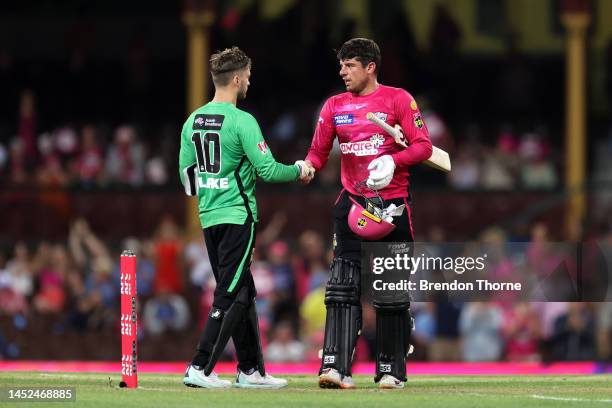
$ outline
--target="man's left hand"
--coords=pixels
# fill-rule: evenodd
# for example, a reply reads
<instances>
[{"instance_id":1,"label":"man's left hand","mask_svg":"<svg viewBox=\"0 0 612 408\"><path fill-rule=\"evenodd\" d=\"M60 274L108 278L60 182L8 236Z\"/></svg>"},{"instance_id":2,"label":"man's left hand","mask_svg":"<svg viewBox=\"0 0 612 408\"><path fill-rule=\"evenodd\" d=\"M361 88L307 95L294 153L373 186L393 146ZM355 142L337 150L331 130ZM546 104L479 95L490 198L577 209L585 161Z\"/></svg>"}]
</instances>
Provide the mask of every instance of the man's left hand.
<instances>
[{"instance_id":1,"label":"man's left hand","mask_svg":"<svg viewBox=\"0 0 612 408\"><path fill-rule=\"evenodd\" d=\"M369 164L368 169L370 172L367 181L367 186L374 190L379 190L387 186L391 181L393 177L395 168L395 164L392 157L388 155L385 155L375 159Z\"/></svg>"}]
</instances>

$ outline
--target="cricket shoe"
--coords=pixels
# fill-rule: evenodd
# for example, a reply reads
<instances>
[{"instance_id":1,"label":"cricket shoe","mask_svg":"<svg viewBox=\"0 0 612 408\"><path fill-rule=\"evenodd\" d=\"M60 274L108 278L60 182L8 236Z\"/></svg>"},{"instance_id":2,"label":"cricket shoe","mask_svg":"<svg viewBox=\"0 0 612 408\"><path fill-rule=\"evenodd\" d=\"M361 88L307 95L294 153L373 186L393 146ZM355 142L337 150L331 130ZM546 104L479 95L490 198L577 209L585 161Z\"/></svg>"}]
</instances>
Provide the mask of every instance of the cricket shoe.
<instances>
[{"instance_id":1,"label":"cricket shoe","mask_svg":"<svg viewBox=\"0 0 612 408\"><path fill-rule=\"evenodd\" d=\"M238 369L236 380L234 386L238 388L248 388L271 389L276 389L285 387L288 383L286 379L276 378L267 374L264 376L261 375L258 370L253 370L253 373L248 374Z\"/></svg>"},{"instance_id":2,"label":"cricket shoe","mask_svg":"<svg viewBox=\"0 0 612 408\"><path fill-rule=\"evenodd\" d=\"M325 368L319 376L319 381L318 383L320 388L345 389L354 389L355 385L351 376L344 376L339 373L336 369L332 368Z\"/></svg>"},{"instance_id":3,"label":"cricket shoe","mask_svg":"<svg viewBox=\"0 0 612 408\"><path fill-rule=\"evenodd\" d=\"M379 384L379 388L382 389L400 389L404 388L404 382L399 380L395 377L391 375L386 374L380 379Z\"/></svg>"},{"instance_id":4,"label":"cricket shoe","mask_svg":"<svg viewBox=\"0 0 612 408\"><path fill-rule=\"evenodd\" d=\"M198 367L200 366L189 365L187 369L184 377L183 382L186 386L200 388L230 388L232 384L231 381L220 379L217 374L213 372L209 375L205 375L203 368Z\"/></svg>"}]
</instances>

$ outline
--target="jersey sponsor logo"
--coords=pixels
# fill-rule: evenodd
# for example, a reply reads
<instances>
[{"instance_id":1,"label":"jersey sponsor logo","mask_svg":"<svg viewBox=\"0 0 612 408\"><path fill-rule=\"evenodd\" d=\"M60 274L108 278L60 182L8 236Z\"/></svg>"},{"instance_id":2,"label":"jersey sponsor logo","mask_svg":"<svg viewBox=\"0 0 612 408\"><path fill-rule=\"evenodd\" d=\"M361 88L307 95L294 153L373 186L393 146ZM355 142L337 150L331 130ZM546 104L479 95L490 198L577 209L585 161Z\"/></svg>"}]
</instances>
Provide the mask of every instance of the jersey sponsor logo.
<instances>
[{"instance_id":1,"label":"jersey sponsor logo","mask_svg":"<svg viewBox=\"0 0 612 408\"><path fill-rule=\"evenodd\" d=\"M257 143L257 146L262 155L264 155L267 153L268 149L267 145L265 141L264 141Z\"/></svg>"},{"instance_id":2,"label":"jersey sponsor logo","mask_svg":"<svg viewBox=\"0 0 612 408\"><path fill-rule=\"evenodd\" d=\"M386 122L388 117L388 114L383 112L374 112L374 115L379 119Z\"/></svg>"},{"instance_id":3,"label":"jersey sponsor logo","mask_svg":"<svg viewBox=\"0 0 612 408\"><path fill-rule=\"evenodd\" d=\"M371 136L369 140L358 142L341 143L340 147L342 154L353 154L356 156L365 156L374 155L378 154L378 148L381 147L384 142L384 136L378 133L372 136Z\"/></svg>"},{"instance_id":4,"label":"jersey sponsor logo","mask_svg":"<svg viewBox=\"0 0 612 408\"><path fill-rule=\"evenodd\" d=\"M382 134L376 133L378 134L374 134L370 139L371 142L375 144L376 147L379 147L383 145L384 143L384 137Z\"/></svg>"},{"instance_id":5,"label":"jersey sponsor logo","mask_svg":"<svg viewBox=\"0 0 612 408\"><path fill-rule=\"evenodd\" d=\"M346 114L341 114L335 115L333 119L334 121L334 125L339 126L344 125L353 124L354 120L354 115L353 113L350 113Z\"/></svg>"},{"instance_id":6,"label":"jersey sponsor logo","mask_svg":"<svg viewBox=\"0 0 612 408\"><path fill-rule=\"evenodd\" d=\"M414 100L412 100L410 104L411 109L416 111L418 107L416 101Z\"/></svg>"},{"instance_id":7,"label":"jersey sponsor logo","mask_svg":"<svg viewBox=\"0 0 612 408\"><path fill-rule=\"evenodd\" d=\"M221 130L224 119L224 115L214 114L196 114L193 124L193 130L217 130L215 131Z\"/></svg>"},{"instance_id":8,"label":"jersey sponsor logo","mask_svg":"<svg viewBox=\"0 0 612 408\"><path fill-rule=\"evenodd\" d=\"M418 129L422 129L424 125L424 123L420 114L418 112L413 115L413 120L414 124Z\"/></svg>"},{"instance_id":9,"label":"jersey sponsor logo","mask_svg":"<svg viewBox=\"0 0 612 408\"><path fill-rule=\"evenodd\" d=\"M199 178L198 185L199 188L208 189L225 189L229 188L229 182L228 178L216 178L208 177L205 184L202 178Z\"/></svg>"}]
</instances>

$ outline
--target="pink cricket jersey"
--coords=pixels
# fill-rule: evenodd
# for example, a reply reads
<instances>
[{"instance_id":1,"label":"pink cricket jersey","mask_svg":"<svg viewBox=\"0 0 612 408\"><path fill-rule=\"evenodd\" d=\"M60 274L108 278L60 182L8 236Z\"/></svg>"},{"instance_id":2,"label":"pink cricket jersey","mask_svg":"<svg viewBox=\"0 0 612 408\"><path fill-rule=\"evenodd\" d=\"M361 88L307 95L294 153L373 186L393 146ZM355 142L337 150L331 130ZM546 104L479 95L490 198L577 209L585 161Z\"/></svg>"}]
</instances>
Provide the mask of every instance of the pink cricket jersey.
<instances>
[{"instance_id":1,"label":"pink cricket jersey","mask_svg":"<svg viewBox=\"0 0 612 408\"><path fill-rule=\"evenodd\" d=\"M343 187L353 194L358 194L354 186L369 176L368 164L376 158L385 155L391 155L396 165L394 176L390 184L379 192L384 199L388 199L408 196L409 178L409 167L429 158L432 151L432 147L428 132L414 98L406 91L400 88L379 85L373 93L361 97L348 92L330 97L323 106L308 154L306 159L311 161L318 172L326 163L335 137L339 140L341 152L341 179ZM393 137L366 119L367 112L372 112L392 126L399 123L403 130L408 148L396 143Z\"/></svg>"}]
</instances>

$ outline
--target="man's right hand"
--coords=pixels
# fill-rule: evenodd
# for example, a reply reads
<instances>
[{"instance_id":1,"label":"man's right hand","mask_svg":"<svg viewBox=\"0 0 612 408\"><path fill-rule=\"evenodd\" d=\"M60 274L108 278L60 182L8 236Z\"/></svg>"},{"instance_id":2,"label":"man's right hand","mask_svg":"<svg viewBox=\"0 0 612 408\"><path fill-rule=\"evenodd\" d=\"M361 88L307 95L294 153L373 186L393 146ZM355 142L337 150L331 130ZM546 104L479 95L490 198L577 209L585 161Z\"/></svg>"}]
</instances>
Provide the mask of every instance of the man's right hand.
<instances>
[{"instance_id":1,"label":"man's right hand","mask_svg":"<svg viewBox=\"0 0 612 408\"><path fill-rule=\"evenodd\" d=\"M294 163L298 168L300 170L299 181L304 184L308 184L314 178L315 172L314 166L312 164L309 160L299 160Z\"/></svg>"}]
</instances>

